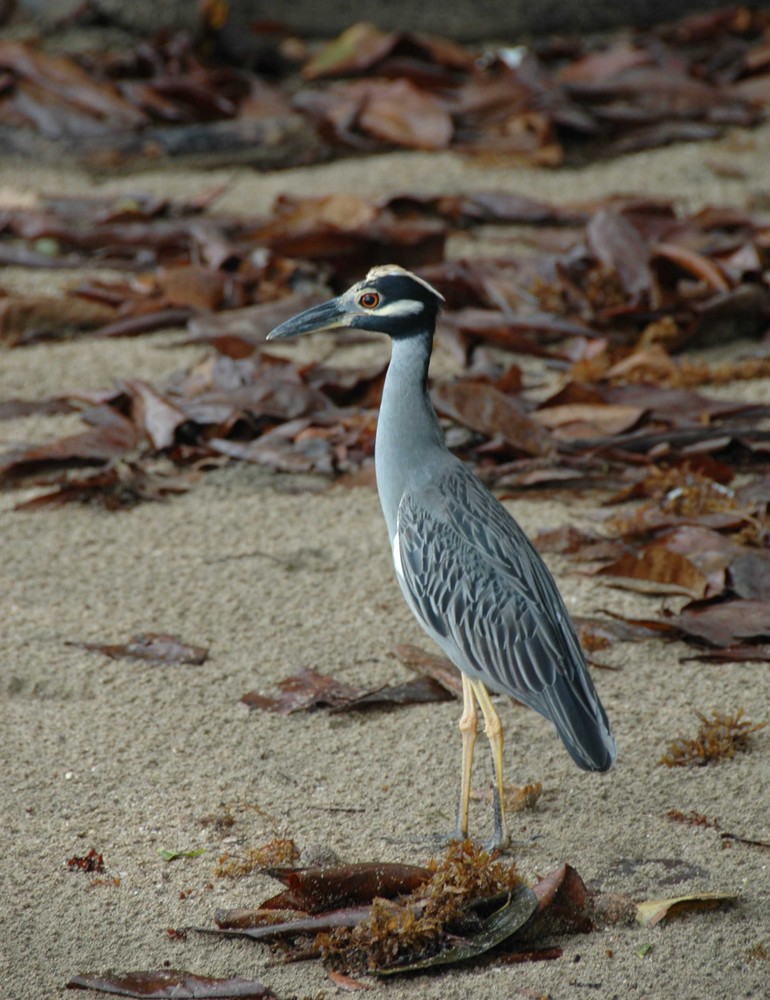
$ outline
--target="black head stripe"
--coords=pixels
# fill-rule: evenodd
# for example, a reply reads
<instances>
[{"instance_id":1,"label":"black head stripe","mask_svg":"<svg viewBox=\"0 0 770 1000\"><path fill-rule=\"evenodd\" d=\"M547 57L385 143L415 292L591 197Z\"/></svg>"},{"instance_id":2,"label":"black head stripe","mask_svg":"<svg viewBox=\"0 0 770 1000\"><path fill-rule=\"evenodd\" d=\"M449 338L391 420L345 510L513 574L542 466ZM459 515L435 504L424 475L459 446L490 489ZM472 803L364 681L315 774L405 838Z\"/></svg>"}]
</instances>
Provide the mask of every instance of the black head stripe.
<instances>
[{"instance_id":1,"label":"black head stripe","mask_svg":"<svg viewBox=\"0 0 770 1000\"><path fill-rule=\"evenodd\" d=\"M407 276L398 274L389 274L378 277L373 281L367 283L379 291L387 303L392 303L401 300L421 301L432 311L438 309L440 303L438 298L423 284Z\"/></svg>"}]
</instances>

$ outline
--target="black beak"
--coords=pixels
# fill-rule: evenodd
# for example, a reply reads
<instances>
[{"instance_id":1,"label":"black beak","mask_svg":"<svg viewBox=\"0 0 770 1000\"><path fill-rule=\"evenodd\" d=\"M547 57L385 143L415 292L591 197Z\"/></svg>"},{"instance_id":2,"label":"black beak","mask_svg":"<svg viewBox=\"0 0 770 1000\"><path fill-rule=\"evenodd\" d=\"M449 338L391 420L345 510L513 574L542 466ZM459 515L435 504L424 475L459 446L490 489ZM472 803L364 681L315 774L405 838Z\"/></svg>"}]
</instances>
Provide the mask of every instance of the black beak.
<instances>
[{"instance_id":1,"label":"black beak","mask_svg":"<svg viewBox=\"0 0 770 1000\"><path fill-rule=\"evenodd\" d=\"M304 334L332 330L348 326L346 320L346 312L340 304L340 300L336 298L319 305L310 308L289 319L271 331L267 336L267 340L290 338Z\"/></svg>"}]
</instances>

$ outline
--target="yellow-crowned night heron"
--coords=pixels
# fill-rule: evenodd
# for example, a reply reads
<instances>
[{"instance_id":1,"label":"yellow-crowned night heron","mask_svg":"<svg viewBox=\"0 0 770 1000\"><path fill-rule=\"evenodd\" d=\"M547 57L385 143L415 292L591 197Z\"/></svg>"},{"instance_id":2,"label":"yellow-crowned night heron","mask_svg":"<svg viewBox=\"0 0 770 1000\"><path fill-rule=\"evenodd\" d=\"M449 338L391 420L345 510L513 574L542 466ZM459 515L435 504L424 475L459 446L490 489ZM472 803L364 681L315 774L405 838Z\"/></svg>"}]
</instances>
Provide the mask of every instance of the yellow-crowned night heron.
<instances>
[{"instance_id":1,"label":"yellow-crowned night heron","mask_svg":"<svg viewBox=\"0 0 770 1000\"><path fill-rule=\"evenodd\" d=\"M392 339L392 356L383 391L375 444L376 478L397 577L408 604L424 629L462 672L464 704L460 725L463 746L461 791L457 825L458 836L467 837L472 760L477 728L477 701L482 712L494 759L494 843L501 845L509 842L503 807L503 743L501 723L486 688L511 695L552 722L573 760L584 770L607 771L617 752L608 719L597 695L572 624L552 576L516 521L465 465L448 450L427 391L429 359L442 296L424 280L396 265L376 267L338 298L305 311L271 331L269 340L307 333L351 328L388 334Z\"/></svg>"}]
</instances>

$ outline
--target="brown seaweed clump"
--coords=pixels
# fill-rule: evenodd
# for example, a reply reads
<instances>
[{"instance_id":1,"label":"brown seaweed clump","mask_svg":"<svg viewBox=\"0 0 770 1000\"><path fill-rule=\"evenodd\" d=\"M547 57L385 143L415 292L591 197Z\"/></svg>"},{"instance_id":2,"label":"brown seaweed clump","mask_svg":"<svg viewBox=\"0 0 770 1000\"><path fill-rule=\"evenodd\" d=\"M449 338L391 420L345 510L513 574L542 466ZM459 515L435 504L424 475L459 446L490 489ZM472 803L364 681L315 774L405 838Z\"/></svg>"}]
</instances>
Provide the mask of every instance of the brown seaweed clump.
<instances>
[{"instance_id":1,"label":"brown seaweed clump","mask_svg":"<svg viewBox=\"0 0 770 1000\"><path fill-rule=\"evenodd\" d=\"M745 715L745 711L741 708L731 715L714 711L710 718L699 712L695 713L701 721L697 736L691 739L679 737L674 740L665 754L661 758L659 762L669 767L680 766L701 766L734 757L736 753L749 750L749 735L767 726L767 722L753 724Z\"/></svg>"},{"instance_id":2,"label":"brown seaweed clump","mask_svg":"<svg viewBox=\"0 0 770 1000\"><path fill-rule=\"evenodd\" d=\"M300 853L293 840L289 839L278 838L257 848L248 848L242 857L234 857L228 854L221 855L215 870L215 875L220 878L237 878L249 875L263 868L274 866L284 866L297 863Z\"/></svg>"},{"instance_id":3,"label":"brown seaweed clump","mask_svg":"<svg viewBox=\"0 0 770 1000\"><path fill-rule=\"evenodd\" d=\"M428 861L429 879L408 895L395 900L374 898L369 917L354 927L337 929L316 939L324 960L335 969L356 972L375 971L408 964L439 954L453 938L471 934L480 926L484 902L495 900L498 906L520 881L514 865L503 863L469 840L451 842L444 859Z\"/></svg>"}]
</instances>

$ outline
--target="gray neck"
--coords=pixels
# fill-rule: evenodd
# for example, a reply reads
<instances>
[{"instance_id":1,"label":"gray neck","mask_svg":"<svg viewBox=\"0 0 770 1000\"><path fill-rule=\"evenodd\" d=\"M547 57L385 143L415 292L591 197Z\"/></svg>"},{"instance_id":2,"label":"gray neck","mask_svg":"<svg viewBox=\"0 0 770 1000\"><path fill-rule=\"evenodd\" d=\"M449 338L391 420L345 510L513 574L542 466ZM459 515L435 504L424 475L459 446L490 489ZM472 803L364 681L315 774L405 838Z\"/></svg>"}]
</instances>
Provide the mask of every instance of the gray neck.
<instances>
[{"instance_id":1,"label":"gray neck","mask_svg":"<svg viewBox=\"0 0 770 1000\"><path fill-rule=\"evenodd\" d=\"M431 330L405 339L393 339L391 359L384 386L376 433L375 456L376 477L381 505L391 539L395 532L398 506L405 490L412 484L420 481L446 449L443 435L427 391L427 377L433 338Z\"/></svg>"}]
</instances>

